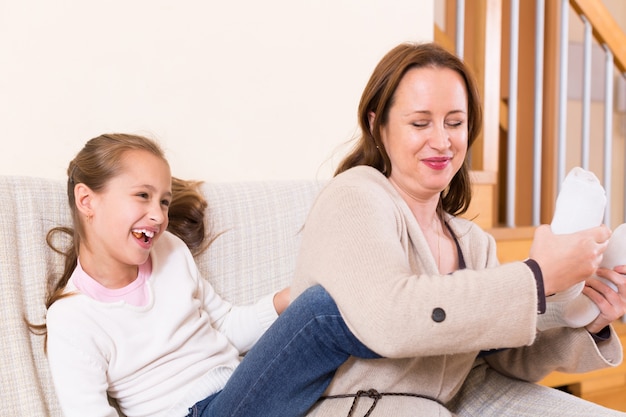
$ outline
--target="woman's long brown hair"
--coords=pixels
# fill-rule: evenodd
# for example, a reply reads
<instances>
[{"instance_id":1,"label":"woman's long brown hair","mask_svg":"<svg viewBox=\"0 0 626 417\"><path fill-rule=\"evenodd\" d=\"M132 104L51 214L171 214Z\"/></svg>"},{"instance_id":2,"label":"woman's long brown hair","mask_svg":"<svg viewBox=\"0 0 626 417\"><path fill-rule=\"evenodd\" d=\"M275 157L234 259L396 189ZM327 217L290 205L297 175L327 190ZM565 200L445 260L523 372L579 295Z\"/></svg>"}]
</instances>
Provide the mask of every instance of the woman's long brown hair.
<instances>
[{"instance_id":1,"label":"woman's long brown hair","mask_svg":"<svg viewBox=\"0 0 626 417\"><path fill-rule=\"evenodd\" d=\"M434 43L404 43L395 47L384 56L374 70L362 94L358 110L358 120L361 134L352 150L338 165L335 175L359 165L367 165L376 169L388 177L391 173L391 163L381 139L381 131L387 122L389 111L394 102L394 94L401 80L410 69L423 67L448 68L458 73L465 82L468 102L468 150L475 141L482 127L482 110L476 82L469 69L458 57ZM440 205L444 211L453 215L466 213L471 200L471 185L469 174L469 151L462 166L451 181L448 188L442 193ZM374 124L370 125L369 113L375 113Z\"/></svg>"}]
</instances>

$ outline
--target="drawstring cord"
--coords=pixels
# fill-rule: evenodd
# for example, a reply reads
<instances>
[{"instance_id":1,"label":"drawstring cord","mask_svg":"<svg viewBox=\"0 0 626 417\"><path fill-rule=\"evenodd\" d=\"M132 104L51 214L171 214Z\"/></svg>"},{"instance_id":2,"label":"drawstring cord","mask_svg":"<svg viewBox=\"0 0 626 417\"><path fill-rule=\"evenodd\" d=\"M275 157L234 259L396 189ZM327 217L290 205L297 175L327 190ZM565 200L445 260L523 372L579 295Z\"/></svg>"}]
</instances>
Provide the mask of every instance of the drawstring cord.
<instances>
[{"instance_id":1,"label":"drawstring cord","mask_svg":"<svg viewBox=\"0 0 626 417\"><path fill-rule=\"evenodd\" d=\"M374 389L367 390L360 390L355 394L346 394L327 396L321 397L318 401L329 399L333 399L354 398L350 409L346 417L353 417L353 414L359 399L363 397L367 397L373 399L373 403L363 417L369 417L375 408L379 400L384 396L400 396L421 398L436 402L443 406L443 403L435 398L424 395L409 393L380 393Z\"/></svg>"}]
</instances>

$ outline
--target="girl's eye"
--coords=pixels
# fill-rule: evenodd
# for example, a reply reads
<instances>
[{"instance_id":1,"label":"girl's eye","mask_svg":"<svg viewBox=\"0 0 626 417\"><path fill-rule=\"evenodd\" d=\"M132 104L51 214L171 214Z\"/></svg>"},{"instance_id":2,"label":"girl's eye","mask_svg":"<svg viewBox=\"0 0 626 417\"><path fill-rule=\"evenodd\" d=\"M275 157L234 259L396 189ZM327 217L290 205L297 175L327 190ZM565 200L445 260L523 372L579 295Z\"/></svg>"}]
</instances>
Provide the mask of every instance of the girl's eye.
<instances>
[{"instance_id":1,"label":"girl's eye","mask_svg":"<svg viewBox=\"0 0 626 417\"><path fill-rule=\"evenodd\" d=\"M161 203L163 206L168 207L170 206L170 201L168 200L162 200Z\"/></svg>"},{"instance_id":2,"label":"girl's eye","mask_svg":"<svg viewBox=\"0 0 626 417\"><path fill-rule=\"evenodd\" d=\"M429 123L428 121L421 121L417 122L415 122L414 121L413 126L420 128L427 127Z\"/></svg>"},{"instance_id":3,"label":"girl's eye","mask_svg":"<svg viewBox=\"0 0 626 417\"><path fill-rule=\"evenodd\" d=\"M148 193L137 193L138 197L145 199L149 198L149 197Z\"/></svg>"}]
</instances>

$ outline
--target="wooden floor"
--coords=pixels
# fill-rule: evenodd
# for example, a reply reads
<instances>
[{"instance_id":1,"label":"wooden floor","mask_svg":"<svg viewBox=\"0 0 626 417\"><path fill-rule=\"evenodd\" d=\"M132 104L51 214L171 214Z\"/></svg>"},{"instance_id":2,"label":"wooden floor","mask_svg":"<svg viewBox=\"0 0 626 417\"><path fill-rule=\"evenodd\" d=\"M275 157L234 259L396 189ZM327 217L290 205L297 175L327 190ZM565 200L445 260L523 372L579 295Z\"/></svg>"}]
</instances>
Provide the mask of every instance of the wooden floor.
<instances>
[{"instance_id":1,"label":"wooden floor","mask_svg":"<svg viewBox=\"0 0 626 417\"><path fill-rule=\"evenodd\" d=\"M586 399L611 409L622 411L626 412L626 387L622 387L609 390L607 390L600 393L589 394L585 396Z\"/></svg>"}]
</instances>

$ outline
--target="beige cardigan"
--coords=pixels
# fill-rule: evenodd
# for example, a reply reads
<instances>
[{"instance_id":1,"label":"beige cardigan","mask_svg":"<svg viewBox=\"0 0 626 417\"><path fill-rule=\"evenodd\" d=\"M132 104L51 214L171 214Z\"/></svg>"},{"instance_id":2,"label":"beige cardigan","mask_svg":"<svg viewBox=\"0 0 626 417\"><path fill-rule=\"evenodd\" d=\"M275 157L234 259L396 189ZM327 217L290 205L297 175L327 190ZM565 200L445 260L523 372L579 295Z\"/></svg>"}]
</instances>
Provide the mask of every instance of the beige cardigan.
<instances>
[{"instance_id":1,"label":"beige cardigan","mask_svg":"<svg viewBox=\"0 0 626 417\"><path fill-rule=\"evenodd\" d=\"M319 283L333 296L347 324L354 334L370 348L388 359L366 360L352 358L339 369L325 395L353 393L374 388L379 392L412 393L435 398L442 403L448 402L460 388L471 369L479 351L497 348L511 348L487 357L488 364L501 372L524 380L536 381L554 369L572 372L582 372L621 363L622 352L618 337L597 345L584 329L555 329L537 335L537 298L536 283L530 268L521 261L498 266L494 239L470 221L450 216L447 220L458 239L468 268L445 276L438 274L435 260L411 211L386 178L373 168L361 166L349 170L333 179L317 198L305 223L292 291L293 298L309 286ZM420 416L451 415L442 405L434 401L412 397L394 396L381 399L373 416L415 416L417 409ZM337 417L348 414L353 398L323 400L308 415ZM363 415L372 402L365 400L356 415Z\"/></svg>"}]
</instances>

